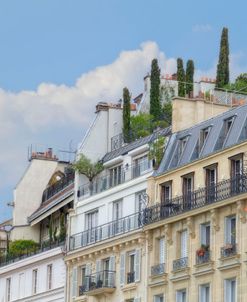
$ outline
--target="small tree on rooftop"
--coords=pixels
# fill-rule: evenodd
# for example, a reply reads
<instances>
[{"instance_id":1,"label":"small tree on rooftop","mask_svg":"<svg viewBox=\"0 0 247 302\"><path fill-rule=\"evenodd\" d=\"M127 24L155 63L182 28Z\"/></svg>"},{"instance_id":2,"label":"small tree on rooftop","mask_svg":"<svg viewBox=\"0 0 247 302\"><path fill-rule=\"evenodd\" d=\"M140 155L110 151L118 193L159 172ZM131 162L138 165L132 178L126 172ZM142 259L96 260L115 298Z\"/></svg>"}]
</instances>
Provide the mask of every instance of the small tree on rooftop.
<instances>
[{"instance_id":1,"label":"small tree on rooftop","mask_svg":"<svg viewBox=\"0 0 247 302\"><path fill-rule=\"evenodd\" d=\"M130 98L131 100L130 94L128 88L125 87L123 90L123 130L124 142L128 143L130 140Z\"/></svg>"},{"instance_id":2,"label":"small tree on rooftop","mask_svg":"<svg viewBox=\"0 0 247 302\"><path fill-rule=\"evenodd\" d=\"M229 83L229 50L228 33L228 29L224 27L222 31L221 38L220 47L219 58L217 68L216 83L216 87L221 88L222 88Z\"/></svg>"},{"instance_id":3,"label":"small tree on rooftop","mask_svg":"<svg viewBox=\"0 0 247 302\"><path fill-rule=\"evenodd\" d=\"M80 157L73 165L74 170L78 172L83 175L84 175L88 178L91 183L95 177L103 170L103 164L100 162L92 163L90 159L88 158L83 154L81 154Z\"/></svg>"},{"instance_id":4,"label":"small tree on rooftop","mask_svg":"<svg viewBox=\"0 0 247 302\"><path fill-rule=\"evenodd\" d=\"M178 89L178 96L183 97L185 97L185 74L183 64L183 60L180 58L178 58L177 61L177 73Z\"/></svg>"},{"instance_id":5,"label":"small tree on rooftop","mask_svg":"<svg viewBox=\"0 0 247 302\"><path fill-rule=\"evenodd\" d=\"M12 257L16 257L27 254L35 252L39 248L39 244L32 240L15 240L10 243L9 250L9 256Z\"/></svg>"},{"instance_id":6,"label":"small tree on rooftop","mask_svg":"<svg viewBox=\"0 0 247 302\"><path fill-rule=\"evenodd\" d=\"M158 61L157 59L153 59L151 65L151 75L150 80L151 84L150 91L150 113L156 121L160 119L162 112L161 108L160 95L160 69L158 65Z\"/></svg>"},{"instance_id":7,"label":"small tree on rooftop","mask_svg":"<svg viewBox=\"0 0 247 302\"><path fill-rule=\"evenodd\" d=\"M193 60L189 60L187 61L186 70L186 93L188 97L192 97L193 93L193 89L194 75L194 64Z\"/></svg>"}]
</instances>

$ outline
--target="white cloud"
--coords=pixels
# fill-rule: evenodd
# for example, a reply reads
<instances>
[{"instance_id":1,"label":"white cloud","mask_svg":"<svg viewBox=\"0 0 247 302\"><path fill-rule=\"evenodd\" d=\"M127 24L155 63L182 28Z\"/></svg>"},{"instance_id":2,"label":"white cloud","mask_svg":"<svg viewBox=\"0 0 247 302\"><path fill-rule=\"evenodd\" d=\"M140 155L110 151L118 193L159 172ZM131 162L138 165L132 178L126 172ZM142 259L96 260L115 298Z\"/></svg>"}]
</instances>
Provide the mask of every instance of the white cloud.
<instances>
[{"instance_id":1,"label":"white cloud","mask_svg":"<svg viewBox=\"0 0 247 302\"><path fill-rule=\"evenodd\" d=\"M201 33L203 32L207 33L205 32L210 32L212 30L212 26L209 24L197 24L193 26L192 29L193 32L197 32Z\"/></svg>"},{"instance_id":2,"label":"white cloud","mask_svg":"<svg viewBox=\"0 0 247 302\"><path fill-rule=\"evenodd\" d=\"M83 133L86 129L94 113L95 106L98 101L116 102L122 95L122 91L123 87L127 86L134 96L142 91L143 87L143 78L150 70L151 60L156 57L159 61L162 70L166 73L171 73L175 71L176 61L172 58L167 59L164 53L160 51L157 44L149 41L142 44L137 50L122 51L114 62L108 65L98 67L93 70L83 74L76 80L74 86L60 85L55 85L51 83L41 83L35 91L22 91L15 93L0 89L0 144L1 148L0 167L0 194L6 185L12 183L13 187L22 173L26 164L26 155L27 145L33 141L38 142L53 141L55 145L61 145L66 143L63 137L63 133L65 130L70 132L72 138L74 132Z\"/></svg>"}]
</instances>

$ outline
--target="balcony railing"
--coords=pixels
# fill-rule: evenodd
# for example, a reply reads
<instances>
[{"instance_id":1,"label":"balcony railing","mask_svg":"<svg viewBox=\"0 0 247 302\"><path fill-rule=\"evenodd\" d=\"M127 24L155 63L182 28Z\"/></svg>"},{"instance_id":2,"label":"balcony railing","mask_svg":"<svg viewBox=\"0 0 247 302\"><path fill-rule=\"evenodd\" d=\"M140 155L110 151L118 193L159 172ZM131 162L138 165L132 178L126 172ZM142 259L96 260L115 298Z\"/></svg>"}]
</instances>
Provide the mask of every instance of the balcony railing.
<instances>
[{"instance_id":1,"label":"balcony railing","mask_svg":"<svg viewBox=\"0 0 247 302\"><path fill-rule=\"evenodd\" d=\"M197 251L196 258L196 264L198 265L202 264L207 263L210 261L210 251L205 251L202 253L198 253Z\"/></svg>"},{"instance_id":2,"label":"balcony railing","mask_svg":"<svg viewBox=\"0 0 247 302\"><path fill-rule=\"evenodd\" d=\"M116 236L141 228L143 219L142 214L138 212L132 215L128 216L122 218L103 225L75 234L70 237L70 251L78 248L87 246Z\"/></svg>"},{"instance_id":3,"label":"balcony railing","mask_svg":"<svg viewBox=\"0 0 247 302\"><path fill-rule=\"evenodd\" d=\"M87 198L96 194L100 193L109 189L117 186L123 183L150 172L151 168L151 164L149 160L147 160L142 163L138 165L135 165L124 168L118 171L118 175L112 175L109 171L105 172L105 175L103 175L95 179L93 182L80 186L77 192L77 196L82 199Z\"/></svg>"},{"instance_id":4,"label":"balcony railing","mask_svg":"<svg viewBox=\"0 0 247 302\"><path fill-rule=\"evenodd\" d=\"M177 271L185 268L188 266L188 257L184 257L173 261L173 271Z\"/></svg>"},{"instance_id":5,"label":"balcony railing","mask_svg":"<svg viewBox=\"0 0 247 302\"><path fill-rule=\"evenodd\" d=\"M135 282L135 272L128 272L127 275L127 284L129 284Z\"/></svg>"},{"instance_id":6,"label":"balcony railing","mask_svg":"<svg viewBox=\"0 0 247 302\"><path fill-rule=\"evenodd\" d=\"M226 244L225 246L221 248L221 257L224 258L231 257L237 254L237 245L235 244Z\"/></svg>"},{"instance_id":7,"label":"balcony railing","mask_svg":"<svg viewBox=\"0 0 247 302\"><path fill-rule=\"evenodd\" d=\"M115 287L115 271L104 270L99 272L98 272L85 277L84 284L81 286L79 286L79 295L83 295L85 293L96 290L101 289L107 288L107 289L111 288L114 289Z\"/></svg>"},{"instance_id":8,"label":"balcony railing","mask_svg":"<svg viewBox=\"0 0 247 302\"><path fill-rule=\"evenodd\" d=\"M227 199L234 196L242 194L247 192L247 175L245 174L236 177L238 178L233 178L219 182L215 185L198 189L199 190L192 191L189 195L176 197L163 203L158 203L144 210L143 219L143 224L148 224L152 223L174 216L217 202Z\"/></svg>"},{"instance_id":9,"label":"balcony railing","mask_svg":"<svg viewBox=\"0 0 247 302\"><path fill-rule=\"evenodd\" d=\"M162 263L151 267L151 276L157 276L165 273L165 263Z\"/></svg>"},{"instance_id":10,"label":"balcony railing","mask_svg":"<svg viewBox=\"0 0 247 302\"><path fill-rule=\"evenodd\" d=\"M65 243L66 242L58 240L55 242L51 242L53 243L47 242L43 242L40 246L40 247L35 248L30 251L31 250L24 250L21 254L16 256L6 255L0 257L0 267L8 265L35 255L40 254L43 252L59 247L63 247Z\"/></svg>"},{"instance_id":11,"label":"balcony railing","mask_svg":"<svg viewBox=\"0 0 247 302\"><path fill-rule=\"evenodd\" d=\"M42 202L44 202L46 201L55 195L63 190L67 187L74 182L74 174L73 172L66 175L66 176L62 178L58 181L44 190L42 197Z\"/></svg>"}]
</instances>

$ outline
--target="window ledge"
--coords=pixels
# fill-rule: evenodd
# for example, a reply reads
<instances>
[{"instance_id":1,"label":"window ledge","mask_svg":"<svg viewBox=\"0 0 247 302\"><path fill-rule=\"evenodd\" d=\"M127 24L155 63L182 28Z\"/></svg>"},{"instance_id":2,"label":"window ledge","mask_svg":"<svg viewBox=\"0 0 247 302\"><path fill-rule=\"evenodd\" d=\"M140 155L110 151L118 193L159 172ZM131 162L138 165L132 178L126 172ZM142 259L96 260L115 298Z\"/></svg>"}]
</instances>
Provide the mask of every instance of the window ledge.
<instances>
[{"instance_id":1,"label":"window ledge","mask_svg":"<svg viewBox=\"0 0 247 302\"><path fill-rule=\"evenodd\" d=\"M138 282L134 282L129 284L124 285L121 289L123 292L136 289L138 284L136 283Z\"/></svg>"},{"instance_id":2,"label":"window ledge","mask_svg":"<svg viewBox=\"0 0 247 302\"><path fill-rule=\"evenodd\" d=\"M75 298L74 297L72 301L75 302L84 302L88 301L88 300L87 296L83 295L81 296Z\"/></svg>"}]
</instances>

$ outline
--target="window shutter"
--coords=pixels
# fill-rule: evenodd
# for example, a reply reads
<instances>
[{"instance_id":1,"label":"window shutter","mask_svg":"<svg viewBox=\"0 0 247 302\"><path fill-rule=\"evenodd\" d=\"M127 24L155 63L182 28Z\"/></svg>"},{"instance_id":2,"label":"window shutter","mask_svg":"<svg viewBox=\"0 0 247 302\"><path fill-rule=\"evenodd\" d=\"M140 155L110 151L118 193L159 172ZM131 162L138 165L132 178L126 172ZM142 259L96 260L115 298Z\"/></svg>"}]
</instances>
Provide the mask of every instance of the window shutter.
<instances>
[{"instance_id":1,"label":"window shutter","mask_svg":"<svg viewBox=\"0 0 247 302\"><path fill-rule=\"evenodd\" d=\"M165 250L165 238L160 238L159 241L159 264L161 264L165 263L165 257L166 259Z\"/></svg>"},{"instance_id":2,"label":"window shutter","mask_svg":"<svg viewBox=\"0 0 247 302\"><path fill-rule=\"evenodd\" d=\"M109 266L109 270L111 271L115 271L115 256L110 256Z\"/></svg>"},{"instance_id":3,"label":"window shutter","mask_svg":"<svg viewBox=\"0 0 247 302\"><path fill-rule=\"evenodd\" d=\"M115 256L110 256L109 265L109 274L108 272L109 276L108 274L109 278L108 276L109 285L110 287L114 287L115 285Z\"/></svg>"},{"instance_id":4,"label":"window shutter","mask_svg":"<svg viewBox=\"0 0 247 302\"><path fill-rule=\"evenodd\" d=\"M141 250L139 249L137 249L135 253L135 260L134 258L135 262L135 282L140 281L140 277L141 271L140 273L141 267Z\"/></svg>"},{"instance_id":5,"label":"window shutter","mask_svg":"<svg viewBox=\"0 0 247 302\"><path fill-rule=\"evenodd\" d=\"M96 271L97 273L101 272L102 268L102 264L101 266L102 262L100 259L97 259L96 262Z\"/></svg>"},{"instance_id":6,"label":"window shutter","mask_svg":"<svg viewBox=\"0 0 247 302\"><path fill-rule=\"evenodd\" d=\"M183 258L188 256L187 243L187 230L185 230L181 232L181 257Z\"/></svg>"},{"instance_id":7,"label":"window shutter","mask_svg":"<svg viewBox=\"0 0 247 302\"><path fill-rule=\"evenodd\" d=\"M85 282L87 290L88 288L89 290L89 286L90 278L89 276L91 275L91 264L89 263L86 264L85 274L86 282Z\"/></svg>"},{"instance_id":8,"label":"window shutter","mask_svg":"<svg viewBox=\"0 0 247 302\"><path fill-rule=\"evenodd\" d=\"M124 286L125 282L125 253L121 253L120 256L120 286Z\"/></svg>"},{"instance_id":9,"label":"window shutter","mask_svg":"<svg viewBox=\"0 0 247 302\"><path fill-rule=\"evenodd\" d=\"M72 273L72 297L76 297L77 295L77 267L74 267Z\"/></svg>"}]
</instances>

